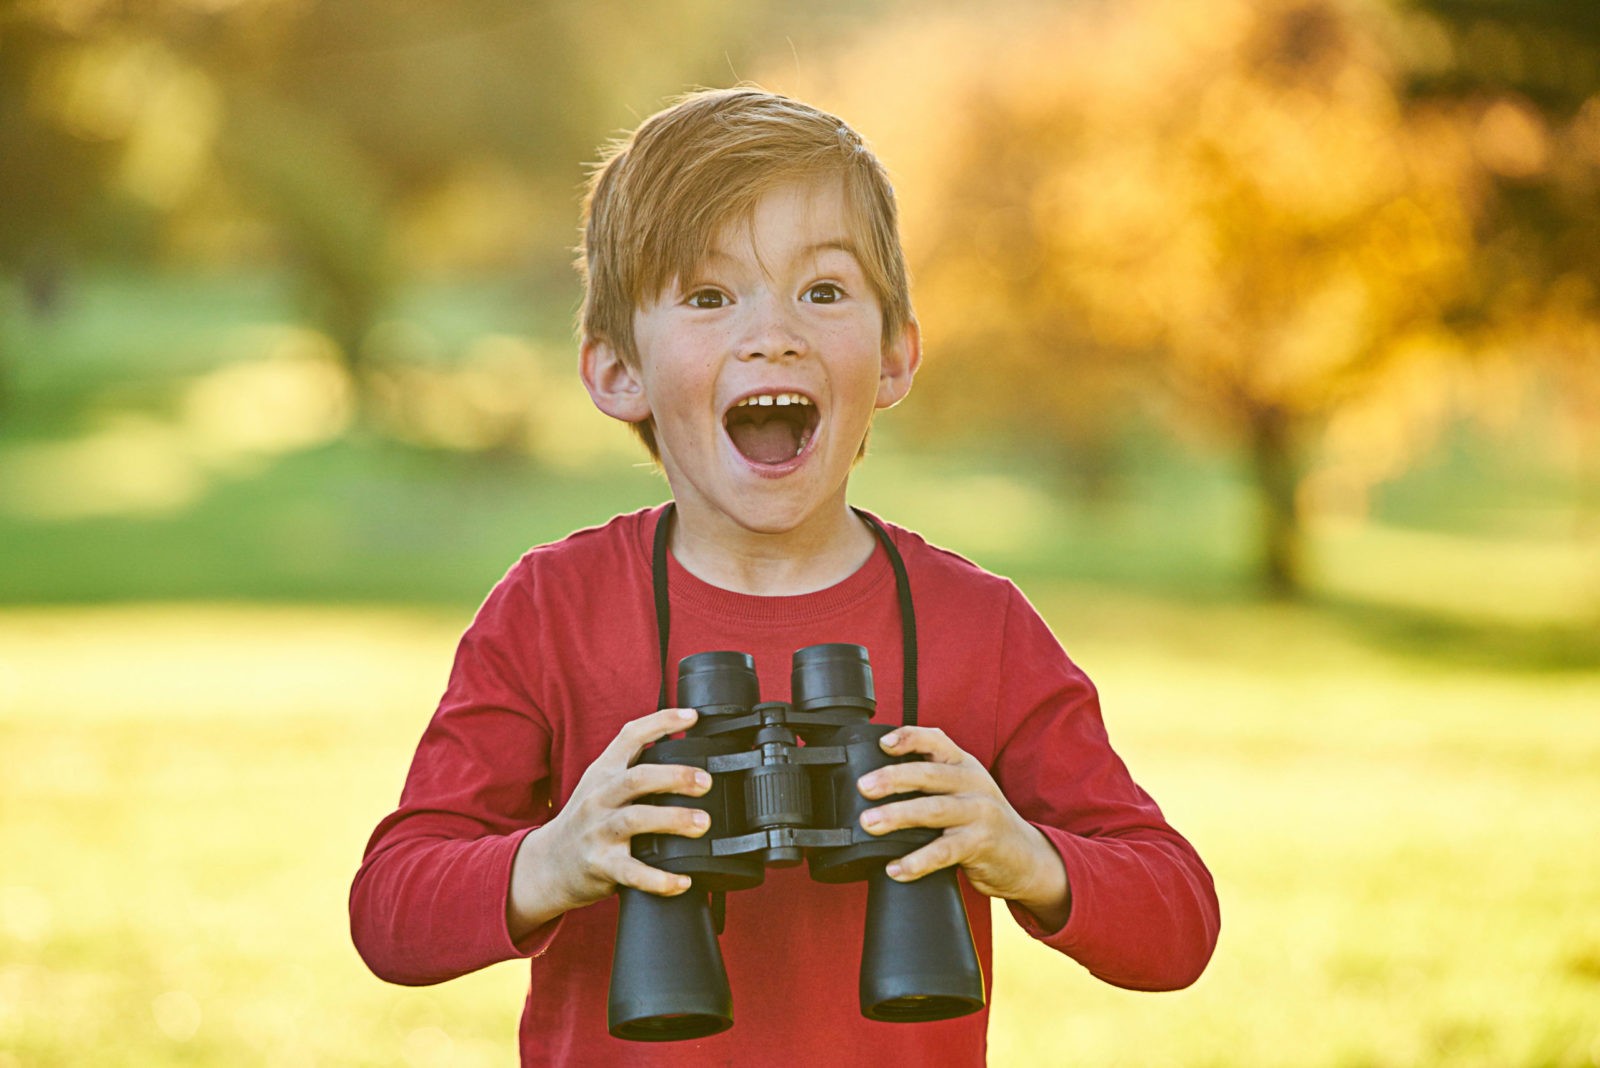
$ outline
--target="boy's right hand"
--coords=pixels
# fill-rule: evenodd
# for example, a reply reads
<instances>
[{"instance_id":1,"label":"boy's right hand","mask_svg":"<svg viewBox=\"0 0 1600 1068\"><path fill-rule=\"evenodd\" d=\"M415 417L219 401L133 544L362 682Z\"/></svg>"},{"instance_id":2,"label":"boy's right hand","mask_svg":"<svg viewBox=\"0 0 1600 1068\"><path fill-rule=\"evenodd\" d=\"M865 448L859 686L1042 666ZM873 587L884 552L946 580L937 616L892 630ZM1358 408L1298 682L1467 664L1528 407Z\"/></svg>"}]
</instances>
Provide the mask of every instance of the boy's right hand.
<instances>
[{"instance_id":1,"label":"boy's right hand","mask_svg":"<svg viewBox=\"0 0 1600 1068\"><path fill-rule=\"evenodd\" d=\"M640 798L655 794L704 795L712 785L707 772L683 765L634 763L647 745L692 726L698 717L694 709L663 709L627 723L587 769L559 814L524 837L513 863L507 905L508 926L514 941L565 912L607 897L621 884L668 897L686 891L691 878L650 867L630 855L631 838L637 834L664 833L698 837L708 829L710 819L698 809L638 803Z\"/></svg>"}]
</instances>

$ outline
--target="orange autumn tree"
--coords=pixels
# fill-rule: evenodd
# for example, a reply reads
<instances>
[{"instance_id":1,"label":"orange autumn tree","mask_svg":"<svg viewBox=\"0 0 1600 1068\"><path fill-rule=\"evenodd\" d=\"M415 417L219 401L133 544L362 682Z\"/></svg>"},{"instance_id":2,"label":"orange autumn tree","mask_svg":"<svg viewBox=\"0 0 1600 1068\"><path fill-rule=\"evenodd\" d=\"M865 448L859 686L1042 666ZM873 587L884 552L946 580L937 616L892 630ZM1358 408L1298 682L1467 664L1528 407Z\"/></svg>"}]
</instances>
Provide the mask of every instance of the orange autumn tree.
<instances>
[{"instance_id":1,"label":"orange autumn tree","mask_svg":"<svg viewBox=\"0 0 1600 1068\"><path fill-rule=\"evenodd\" d=\"M1411 109L1455 133L1454 153L1471 163L1471 197L1478 247L1471 298L1462 325L1478 347L1495 356L1503 376L1521 385L1541 375L1552 383L1546 434L1564 455L1578 491L1577 536L1600 529L1600 254L1600 46L1600 6L1545 0L1510 5L1489 0L1414 0L1410 14L1417 46L1410 50Z\"/></svg>"},{"instance_id":2,"label":"orange autumn tree","mask_svg":"<svg viewBox=\"0 0 1600 1068\"><path fill-rule=\"evenodd\" d=\"M1457 195L1458 167L1409 122L1384 37L1390 28L1371 6L1327 0L1191 3L1184 0L1133 0L1057 11L1022 5L987 19L886 34L843 69L875 72L863 81L842 76L834 88L840 106L878 136L892 165L918 168L904 208L919 307L934 355L923 383L923 406L950 427L1012 425L1034 448L1075 463L1104 450L1133 403L1159 396L1157 410L1200 421L1245 452L1257 491L1260 577L1275 594L1293 594L1302 579L1302 483L1319 433L1347 405L1371 405L1391 391L1403 410L1419 378L1448 366L1456 351L1441 326L1463 283L1471 234Z\"/></svg>"}]
</instances>

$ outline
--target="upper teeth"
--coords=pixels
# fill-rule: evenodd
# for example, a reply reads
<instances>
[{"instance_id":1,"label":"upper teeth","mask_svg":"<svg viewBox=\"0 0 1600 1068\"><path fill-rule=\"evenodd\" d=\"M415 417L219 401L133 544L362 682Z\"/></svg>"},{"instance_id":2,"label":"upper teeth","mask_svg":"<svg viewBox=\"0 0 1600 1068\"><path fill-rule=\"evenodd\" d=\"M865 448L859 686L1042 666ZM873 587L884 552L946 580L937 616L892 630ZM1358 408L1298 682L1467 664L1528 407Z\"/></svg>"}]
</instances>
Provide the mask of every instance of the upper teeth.
<instances>
[{"instance_id":1,"label":"upper teeth","mask_svg":"<svg viewBox=\"0 0 1600 1068\"><path fill-rule=\"evenodd\" d=\"M793 404L810 405L811 401L806 397L797 393L782 393L778 394L765 394L753 395L738 402L735 407L753 405L770 406L775 404L781 406Z\"/></svg>"}]
</instances>

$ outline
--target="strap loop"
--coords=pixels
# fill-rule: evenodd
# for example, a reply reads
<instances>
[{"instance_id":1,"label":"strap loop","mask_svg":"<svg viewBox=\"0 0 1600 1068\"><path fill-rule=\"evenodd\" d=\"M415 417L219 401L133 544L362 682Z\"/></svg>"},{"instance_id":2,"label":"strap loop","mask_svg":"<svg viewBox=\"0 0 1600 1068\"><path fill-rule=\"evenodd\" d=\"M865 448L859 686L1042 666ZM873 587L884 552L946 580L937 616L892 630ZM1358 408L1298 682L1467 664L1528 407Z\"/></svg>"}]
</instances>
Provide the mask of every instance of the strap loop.
<instances>
[{"instance_id":1,"label":"strap loop","mask_svg":"<svg viewBox=\"0 0 1600 1068\"><path fill-rule=\"evenodd\" d=\"M919 703L917 641L915 615L909 579L902 557L884 526L875 518L858 508L851 509L867 524L885 550L895 577L902 629L902 726L917 725ZM661 512L654 535L652 559L652 581L660 651L661 678L657 708L669 707L670 680L669 653L670 616L667 567L669 527L675 513L675 503L669 501Z\"/></svg>"}]
</instances>

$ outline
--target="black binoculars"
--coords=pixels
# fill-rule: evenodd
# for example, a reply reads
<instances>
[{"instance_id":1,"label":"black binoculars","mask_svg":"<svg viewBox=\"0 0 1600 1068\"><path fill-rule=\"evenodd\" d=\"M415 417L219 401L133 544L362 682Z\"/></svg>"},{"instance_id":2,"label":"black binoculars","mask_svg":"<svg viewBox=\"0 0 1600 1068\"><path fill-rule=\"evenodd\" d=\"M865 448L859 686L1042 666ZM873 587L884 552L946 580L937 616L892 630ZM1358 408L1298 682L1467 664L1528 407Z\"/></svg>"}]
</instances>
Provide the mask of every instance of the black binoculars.
<instances>
[{"instance_id":1,"label":"black binoculars","mask_svg":"<svg viewBox=\"0 0 1600 1068\"><path fill-rule=\"evenodd\" d=\"M785 867L808 861L811 878L823 883L869 882L860 974L860 1011L870 1019L900 1023L939 1020L975 1012L984 1005L983 979L954 868L948 868L902 884L886 876L885 864L936 838L937 830L918 828L871 836L860 827L860 814L881 802L863 798L857 780L879 767L921 757L890 757L877 744L894 727L868 722L876 706L867 649L836 642L799 649L792 658L791 702L760 702L753 658L742 652L706 652L684 658L678 666L678 704L699 710L699 720L680 738L660 740L645 750L639 762L687 765L708 770L714 784L704 796L658 795L650 803L698 808L710 815L710 829L701 838L656 834L634 837L632 855L656 868L693 877L692 889L670 898L622 887L607 1019L613 1037L649 1041L693 1039L721 1032L733 1025L731 993L712 918L711 895L758 886L767 866Z\"/></svg>"}]
</instances>

